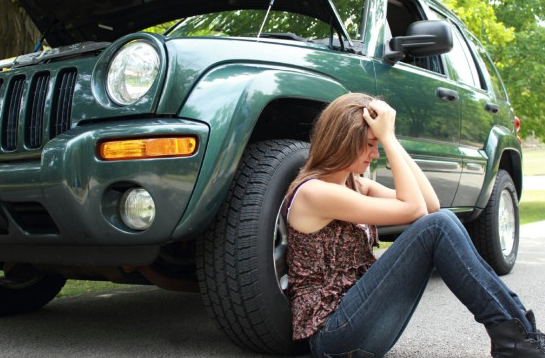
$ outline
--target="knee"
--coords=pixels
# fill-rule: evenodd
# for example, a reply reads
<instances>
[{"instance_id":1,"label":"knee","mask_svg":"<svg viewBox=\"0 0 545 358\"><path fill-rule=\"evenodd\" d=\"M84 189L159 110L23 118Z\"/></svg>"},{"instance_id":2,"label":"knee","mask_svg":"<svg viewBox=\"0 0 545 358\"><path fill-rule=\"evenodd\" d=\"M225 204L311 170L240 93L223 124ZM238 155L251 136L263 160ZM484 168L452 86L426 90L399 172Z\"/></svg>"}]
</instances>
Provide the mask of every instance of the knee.
<instances>
[{"instance_id":1,"label":"knee","mask_svg":"<svg viewBox=\"0 0 545 358\"><path fill-rule=\"evenodd\" d=\"M417 220L418 224L434 232L443 230L445 229L458 228L462 225L456 215L447 209L442 209L438 211L421 217L418 221Z\"/></svg>"},{"instance_id":2,"label":"knee","mask_svg":"<svg viewBox=\"0 0 545 358\"><path fill-rule=\"evenodd\" d=\"M457 216L451 211L447 209L442 209L438 211L427 215L429 219L435 221L438 225L443 227L446 226L456 225L459 220Z\"/></svg>"},{"instance_id":3,"label":"knee","mask_svg":"<svg viewBox=\"0 0 545 358\"><path fill-rule=\"evenodd\" d=\"M443 209L439 212L441 212L448 217L455 226L456 226L461 230L466 231L465 227L464 225L456 214L451 211L447 209Z\"/></svg>"},{"instance_id":4,"label":"knee","mask_svg":"<svg viewBox=\"0 0 545 358\"><path fill-rule=\"evenodd\" d=\"M438 214L436 215L442 218L441 220L446 220L453 221L456 223L460 222L459 218L450 210L446 209L441 209L437 212L430 215Z\"/></svg>"},{"instance_id":5,"label":"knee","mask_svg":"<svg viewBox=\"0 0 545 358\"><path fill-rule=\"evenodd\" d=\"M446 209L442 208L444 209L440 209L438 212L449 217L450 218L455 220L459 220L457 216L450 210Z\"/></svg>"}]
</instances>

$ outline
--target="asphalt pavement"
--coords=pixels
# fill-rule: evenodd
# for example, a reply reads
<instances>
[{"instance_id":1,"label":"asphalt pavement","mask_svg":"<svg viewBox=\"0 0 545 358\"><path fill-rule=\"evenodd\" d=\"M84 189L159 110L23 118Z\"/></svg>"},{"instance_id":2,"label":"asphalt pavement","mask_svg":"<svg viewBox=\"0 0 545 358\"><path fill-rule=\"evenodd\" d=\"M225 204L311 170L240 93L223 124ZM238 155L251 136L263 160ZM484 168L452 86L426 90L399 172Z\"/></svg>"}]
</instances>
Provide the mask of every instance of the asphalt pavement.
<instances>
[{"instance_id":1,"label":"asphalt pavement","mask_svg":"<svg viewBox=\"0 0 545 358\"><path fill-rule=\"evenodd\" d=\"M44 308L36 312L0 319L0 357L34 357L38 358L59 357L97 358L110 357L216 357L226 358L269 357L241 349L231 343L206 315L199 294L169 292L153 287L128 287L123 289L72 297L55 299ZM474 358L489 357L488 350L489 340L483 327L474 321L472 316L447 288L439 276L433 276L415 313L404 334L386 358L414 357L425 358L451 358L455 357ZM502 279L521 296L527 307L534 309L539 326L545 329L545 286L542 281L545 270L545 221L521 227L521 241L518 260L513 271Z\"/></svg>"},{"instance_id":2,"label":"asphalt pavement","mask_svg":"<svg viewBox=\"0 0 545 358\"><path fill-rule=\"evenodd\" d=\"M272 357L253 353L239 348L230 342L206 315L200 295L165 291L154 287L130 287L74 297L56 299L39 311L22 315L0 318L0 357L25 358L73 357L84 358L123 357L200 357L243 358ZM489 357L489 340L484 329L446 287L440 277L433 275L420 304L402 337L392 351L387 354L387 358L415 357L422 358L452 358L456 357L473 358ZM520 296L527 307L534 310L539 327L545 331L545 288L543 276L545 269L545 221L521 226L521 240L518 259L513 271L502 279Z\"/></svg>"}]
</instances>

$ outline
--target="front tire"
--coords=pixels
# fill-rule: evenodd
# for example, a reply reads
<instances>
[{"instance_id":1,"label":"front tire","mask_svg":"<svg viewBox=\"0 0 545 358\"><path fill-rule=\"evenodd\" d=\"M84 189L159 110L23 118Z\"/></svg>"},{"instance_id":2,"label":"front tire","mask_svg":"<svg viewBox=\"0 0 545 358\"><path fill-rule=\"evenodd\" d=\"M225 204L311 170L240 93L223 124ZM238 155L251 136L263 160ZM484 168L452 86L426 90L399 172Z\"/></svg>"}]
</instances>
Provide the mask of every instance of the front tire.
<instances>
[{"instance_id":1,"label":"front tire","mask_svg":"<svg viewBox=\"0 0 545 358\"><path fill-rule=\"evenodd\" d=\"M511 271L515 264L518 252L519 238L519 212L517 192L509 172L499 169L491 195L486 207L479 217L467 226L477 249L483 258L488 262L498 275L506 275Z\"/></svg>"},{"instance_id":2,"label":"front tire","mask_svg":"<svg viewBox=\"0 0 545 358\"><path fill-rule=\"evenodd\" d=\"M285 225L280 211L287 188L303 165L308 153L308 143L284 140L277 140L252 144L245 150L229 192L216 221L198 244L197 265L201 290L208 313L233 342L242 347L259 352L278 354L299 354L308 351L308 344L293 342L292 337L292 313L285 291L287 287L287 268L285 264L285 255L287 244Z\"/></svg>"},{"instance_id":3,"label":"front tire","mask_svg":"<svg viewBox=\"0 0 545 358\"><path fill-rule=\"evenodd\" d=\"M4 274L0 276L0 316L5 316L29 312L36 310L42 307L52 300L60 291L66 282L65 278L59 275L47 275L36 272L31 266L18 264L7 268L5 264L3 266Z\"/></svg>"}]
</instances>

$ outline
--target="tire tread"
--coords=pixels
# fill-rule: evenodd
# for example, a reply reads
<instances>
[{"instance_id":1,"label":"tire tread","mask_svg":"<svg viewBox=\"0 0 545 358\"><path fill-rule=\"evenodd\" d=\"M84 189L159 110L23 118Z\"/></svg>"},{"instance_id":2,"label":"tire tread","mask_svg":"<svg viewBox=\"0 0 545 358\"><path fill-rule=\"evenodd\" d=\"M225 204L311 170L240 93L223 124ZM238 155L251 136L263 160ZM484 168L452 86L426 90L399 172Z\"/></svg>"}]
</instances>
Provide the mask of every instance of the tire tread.
<instances>
[{"instance_id":1,"label":"tire tread","mask_svg":"<svg viewBox=\"0 0 545 358\"><path fill-rule=\"evenodd\" d=\"M300 347L284 337L268 325L268 317L275 312L267 312L263 304L263 295L259 287L259 274L254 264L258 256L254 242L259 214L261 210L261 203L259 199L267 191L276 167L285 157L296 151L307 151L309 146L299 142L287 140L275 140L251 145L245 152L225 201L215 222L199 241L197 248L197 267L201 291L203 295L205 306L209 314L232 341L243 348L266 353L281 354L301 352Z\"/></svg>"}]
</instances>

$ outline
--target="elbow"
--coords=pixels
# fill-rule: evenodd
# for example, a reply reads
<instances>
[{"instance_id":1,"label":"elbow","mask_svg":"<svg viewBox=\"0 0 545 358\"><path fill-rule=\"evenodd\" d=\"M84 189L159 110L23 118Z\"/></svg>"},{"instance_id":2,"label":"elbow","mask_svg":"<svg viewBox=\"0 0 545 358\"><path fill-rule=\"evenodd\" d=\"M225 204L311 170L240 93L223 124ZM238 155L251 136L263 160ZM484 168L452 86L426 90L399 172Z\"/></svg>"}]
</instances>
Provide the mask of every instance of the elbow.
<instances>
[{"instance_id":1,"label":"elbow","mask_svg":"<svg viewBox=\"0 0 545 358\"><path fill-rule=\"evenodd\" d=\"M413 222L424 216L428 214L429 212L426 206L427 205L419 205L414 207L410 216L410 222Z\"/></svg>"},{"instance_id":2,"label":"elbow","mask_svg":"<svg viewBox=\"0 0 545 358\"><path fill-rule=\"evenodd\" d=\"M429 212L426 206L423 206L417 210L415 214L416 218L415 220L420 218L428 214Z\"/></svg>"},{"instance_id":3,"label":"elbow","mask_svg":"<svg viewBox=\"0 0 545 358\"><path fill-rule=\"evenodd\" d=\"M434 213L440 210L440 204L438 200L428 203L427 208L428 213Z\"/></svg>"}]
</instances>

